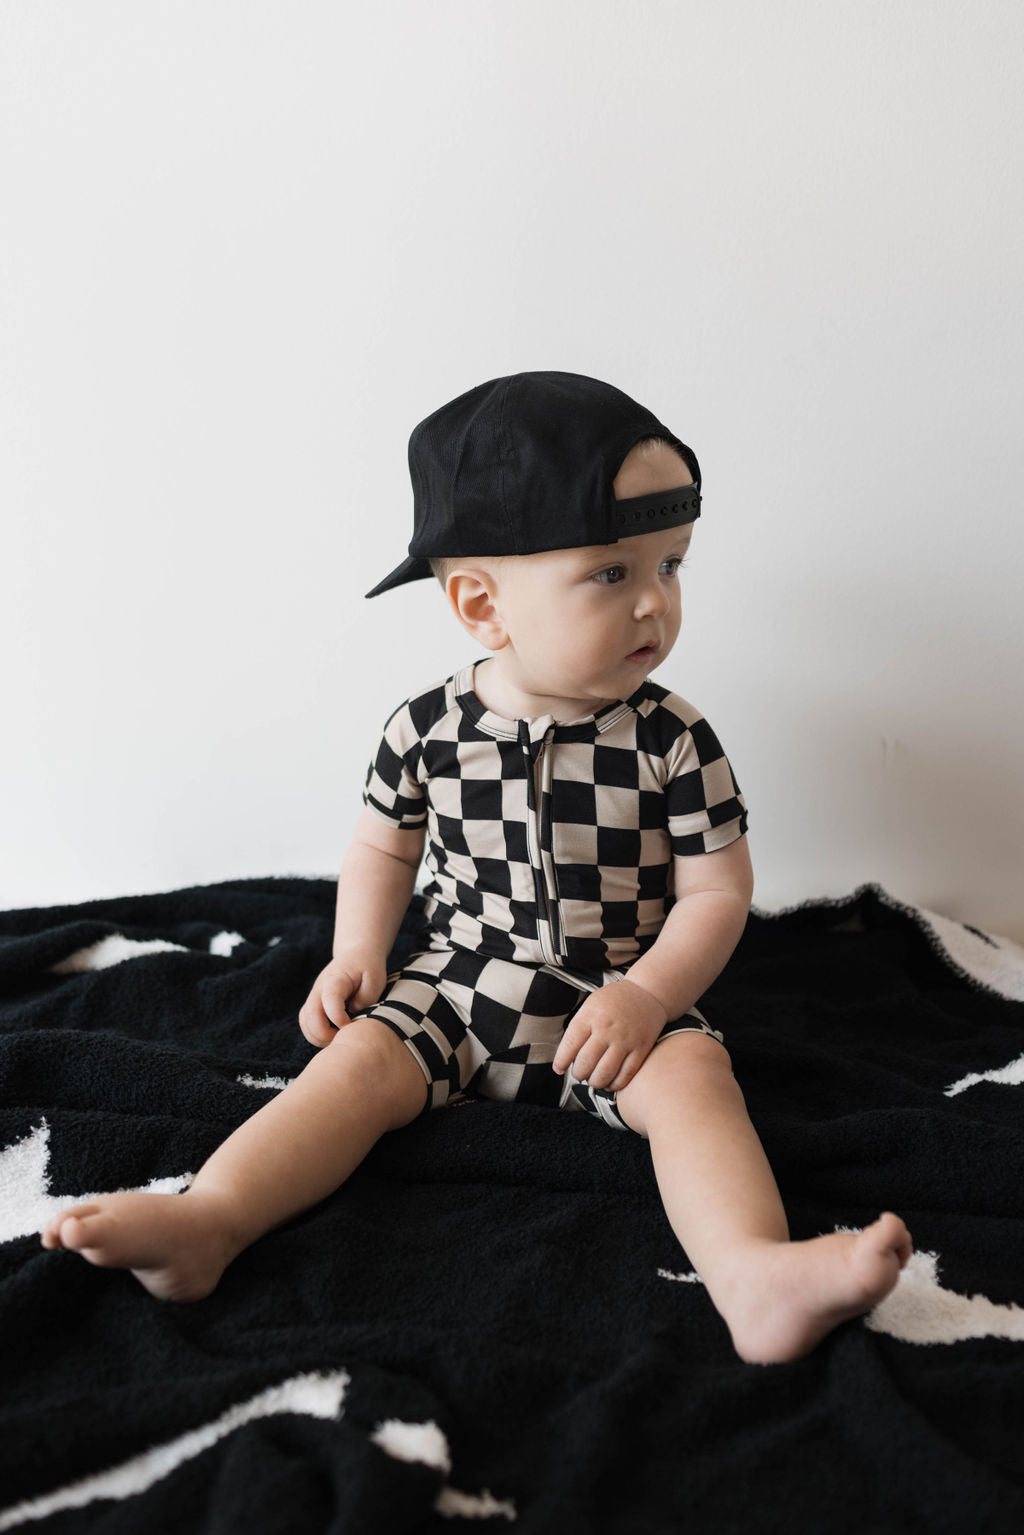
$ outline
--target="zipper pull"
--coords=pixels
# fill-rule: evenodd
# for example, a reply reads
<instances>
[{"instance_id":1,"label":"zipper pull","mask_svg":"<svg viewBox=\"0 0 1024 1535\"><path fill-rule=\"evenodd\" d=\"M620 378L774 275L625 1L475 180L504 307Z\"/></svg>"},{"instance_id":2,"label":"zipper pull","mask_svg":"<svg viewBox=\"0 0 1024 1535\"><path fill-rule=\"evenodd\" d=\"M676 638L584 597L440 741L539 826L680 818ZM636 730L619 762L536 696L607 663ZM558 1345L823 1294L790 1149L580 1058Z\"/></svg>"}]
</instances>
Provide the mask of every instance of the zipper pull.
<instances>
[{"instance_id":1,"label":"zipper pull","mask_svg":"<svg viewBox=\"0 0 1024 1535\"><path fill-rule=\"evenodd\" d=\"M547 738L547 730L551 724L546 714L544 720L533 720L533 727L535 732L541 726L545 726L534 739L530 733L530 720L519 720L519 743L530 763L536 763L537 758L543 750L543 744Z\"/></svg>"},{"instance_id":2,"label":"zipper pull","mask_svg":"<svg viewBox=\"0 0 1024 1535\"><path fill-rule=\"evenodd\" d=\"M518 732L519 744L532 765L536 761L554 727L554 720L549 716L545 716L531 722L524 720L518 720Z\"/></svg>"}]
</instances>

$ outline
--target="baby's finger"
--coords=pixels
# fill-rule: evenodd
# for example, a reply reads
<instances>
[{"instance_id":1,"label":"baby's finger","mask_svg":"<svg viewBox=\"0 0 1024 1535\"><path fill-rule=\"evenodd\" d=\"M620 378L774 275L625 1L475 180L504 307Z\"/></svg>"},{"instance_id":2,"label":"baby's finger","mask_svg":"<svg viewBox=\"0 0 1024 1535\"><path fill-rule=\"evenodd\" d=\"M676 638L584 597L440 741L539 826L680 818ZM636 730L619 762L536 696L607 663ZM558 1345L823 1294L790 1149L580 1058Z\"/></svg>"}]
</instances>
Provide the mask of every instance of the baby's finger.
<instances>
[{"instance_id":1,"label":"baby's finger","mask_svg":"<svg viewBox=\"0 0 1024 1535\"><path fill-rule=\"evenodd\" d=\"M317 1000L309 998L300 1011L298 1020L304 1037L314 1046L321 1047L327 1044L336 1035L336 1030L331 1024Z\"/></svg>"},{"instance_id":2,"label":"baby's finger","mask_svg":"<svg viewBox=\"0 0 1024 1535\"><path fill-rule=\"evenodd\" d=\"M559 1075L563 1074L574 1061L579 1051L589 1037L589 1029L575 1019L567 1028L563 1036L553 1061L553 1070Z\"/></svg>"},{"instance_id":3,"label":"baby's finger","mask_svg":"<svg viewBox=\"0 0 1024 1535\"><path fill-rule=\"evenodd\" d=\"M572 1063L573 1074L578 1081L596 1085L592 1080L593 1074L598 1068L608 1048L606 1043L592 1035L577 1053Z\"/></svg>"},{"instance_id":4,"label":"baby's finger","mask_svg":"<svg viewBox=\"0 0 1024 1535\"><path fill-rule=\"evenodd\" d=\"M360 977L358 987L347 999L347 1010L350 1015L370 1008L374 1003L378 1001L384 988L384 978L376 976L370 972L364 971Z\"/></svg>"},{"instance_id":5,"label":"baby's finger","mask_svg":"<svg viewBox=\"0 0 1024 1535\"><path fill-rule=\"evenodd\" d=\"M351 1021L347 1009L347 1005L358 978L344 974L330 978L321 988L319 998L322 1011L329 1023L341 1027Z\"/></svg>"},{"instance_id":6,"label":"baby's finger","mask_svg":"<svg viewBox=\"0 0 1024 1535\"><path fill-rule=\"evenodd\" d=\"M627 1054L617 1074L611 1084L611 1090L618 1092L625 1088L635 1076L644 1058L643 1056L634 1051Z\"/></svg>"},{"instance_id":7,"label":"baby's finger","mask_svg":"<svg viewBox=\"0 0 1024 1535\"><path fill-rule=\"evenodd\" d=\"M622 1067L624 1053L620 1047L609 1047L589 1074L588 1083L592 1088L609 1089L615 1084Z\"/></svg>"}]
</instances>

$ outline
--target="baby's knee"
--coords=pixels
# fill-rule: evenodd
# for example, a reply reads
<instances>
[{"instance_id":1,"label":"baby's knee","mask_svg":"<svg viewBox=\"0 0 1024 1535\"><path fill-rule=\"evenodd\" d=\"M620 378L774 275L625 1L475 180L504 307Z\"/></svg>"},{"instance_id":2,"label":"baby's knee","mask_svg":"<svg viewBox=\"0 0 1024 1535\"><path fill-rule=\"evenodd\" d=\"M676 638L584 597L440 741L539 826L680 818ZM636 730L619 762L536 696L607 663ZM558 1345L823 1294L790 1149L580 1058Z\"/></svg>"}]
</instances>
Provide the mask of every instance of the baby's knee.
<instances>
[{"instance_id":1,"label":"baby's knee","mask_svg":"<svg viewBox=\"0 0 1024 1535\"><path fill-rule=\"evenodd\" d=\"M342 1070L347 1080L360 1083L370 1098L394 1100L395 1120L405 1124L423 1109L426 1099L426 1086L421 1069L402 1039L384 1023L372 1017L359 1017L340 1028L332 1040L310 1064L324 1061L326 1070Z\"/></svg>"},{"instance_id":2,"label":"baby's knee","mask_svg":"<svg viewBox=\"0 0 1024 1535\"><path fill-rule=\"evenodd\" d=\"M712 1035L694 1030L668 1036L657 1043L645 1059L634 1078L617 1095L617 1106L628 1126L647 1136L651 1117L662 1111L671 1112L680 1099L705 1092L728 1081L735 1087L731 1059L724 1045Z\"/></svg>"},{"instance_id":3,"label":"baby's knee","mask_svg":"<svg viewBox=\"0 0 1024 1535\"><path fill-rule=\"evenodd\" d=\"M387 1056L393 1043L398 1043L392 1031L377 1019L369 1016L360 1016L338 1028L333 1037L325 1048L325 1052L332 1050L337 1054L343 1052L350 1058L353 1064L358 1061L366 1063L368 1068Z\"/></svg>"},{"instance_id":4,"label":"baby's knee","mask_svg":"<svg viewBox=\"0 0 1024 1535\"><path fill-rule=\"evenodd\" d=\"M662 1076L681 1071L691 1075L696 1072L733 1074L731 1058L725 1046L715 1035L698 1030L688 1030L657 1041L643 1065Z\"/></svg>"}]
</instances>

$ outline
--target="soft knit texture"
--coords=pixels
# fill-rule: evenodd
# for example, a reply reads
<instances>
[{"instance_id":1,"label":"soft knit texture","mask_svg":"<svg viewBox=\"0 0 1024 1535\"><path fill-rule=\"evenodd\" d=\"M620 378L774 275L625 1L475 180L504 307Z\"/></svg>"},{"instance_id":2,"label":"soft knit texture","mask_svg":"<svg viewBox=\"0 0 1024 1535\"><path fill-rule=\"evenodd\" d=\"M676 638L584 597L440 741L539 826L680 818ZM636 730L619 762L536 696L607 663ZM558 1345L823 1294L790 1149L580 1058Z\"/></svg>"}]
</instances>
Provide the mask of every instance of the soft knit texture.
<instances>
[{"instance_id":1,"label":"soft knit texture","mask_svg":"<svg viewBox=\"0 0 1024 1535\"><path fill-rule=\"evenodd\" d=\"M0 916L0 1535L6 1530L429 1531L480 1528L617 1532L999 1532L1024 1527L1024 1227L1020 1192L1024 1182L1024 956L1019 947L896 902L875 887L771 917L753 914L736 955L707 997L779 1181L795 1238L865 1225L886 1207L905 1218L918 1250L892 1295L867 1318L844 1324L803 1361L765 1368L742 1363L662 1213L645 1144L584 1115L485 1101L441 1109L383 1140L343 1189L244 1252L209 1299L186 1307L154 1301L128 1273L94 1268L72 1253L42 1251L36 1232L51 1211L91 1193L155 1186L174 1198L217 1144L311 1057L295 1017L331 946L335 887L328 880L266 879ZM421 917L415 900L401 940L407 953Z\"/></svg>"}]
</instances>

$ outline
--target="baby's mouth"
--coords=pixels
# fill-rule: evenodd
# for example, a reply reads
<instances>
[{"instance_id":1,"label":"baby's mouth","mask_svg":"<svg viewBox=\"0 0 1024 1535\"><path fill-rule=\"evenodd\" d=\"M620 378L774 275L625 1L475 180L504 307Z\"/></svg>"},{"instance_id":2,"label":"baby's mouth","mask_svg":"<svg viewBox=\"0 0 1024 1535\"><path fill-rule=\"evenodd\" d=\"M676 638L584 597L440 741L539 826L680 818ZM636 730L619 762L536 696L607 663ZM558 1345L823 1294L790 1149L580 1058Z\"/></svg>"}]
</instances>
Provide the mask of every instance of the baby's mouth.
<instances>
[{"instance_id":1,"label":"baby's mouth","mask_svg":"<svg viewBox=\"0 0 1024 1535\"><path fill-rule=\"evenodd\" d=\"M657 652L658 646L654 643L648 643L637 650L629 654L625 659L631 663L640 663L649 662Z\"/></svg>"}]
</instances>

